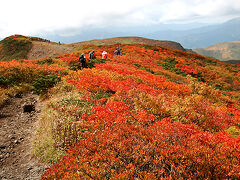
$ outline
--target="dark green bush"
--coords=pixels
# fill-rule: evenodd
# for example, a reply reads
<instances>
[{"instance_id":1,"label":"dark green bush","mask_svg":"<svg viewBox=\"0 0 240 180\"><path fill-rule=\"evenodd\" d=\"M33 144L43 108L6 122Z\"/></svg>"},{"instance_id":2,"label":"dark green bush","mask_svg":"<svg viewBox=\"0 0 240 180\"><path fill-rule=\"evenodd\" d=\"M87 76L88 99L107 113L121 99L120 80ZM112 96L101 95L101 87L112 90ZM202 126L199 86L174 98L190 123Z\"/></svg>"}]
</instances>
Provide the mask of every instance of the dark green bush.
<instances>
[{"instance_id":1,"label":"dark green bush","mask_svg":"<svg viewBox=\"0 0 240 180\"><path fill-rule=\"evenodd\" d=\"M40 60L36 62L38 63L36 64L44 65L45 64L50 65L54 63L55 62L51 59L53 58L49 58L45 59L41 61Z\"/></svg>"},{"instance_id":2,"label":"dark green bush","mask_svg":"<svg viewBox=\"0 0 240 180\"><path fill-rule=\"evenodd\" d=\"M93 68L95 63L105 63L107 61L112 61L109 59L94 59L88 62L87 63L87 68ZM81 69L81 66L79 62L74 62L69 64L70 68L68 69L73 70L77 70Z\"/></svg>"},{"instance_id":3,"label":"dark green bush","mask_svg":"<svg viewBox=\"0 0 240 180\"><path fill-rule=\"evenodd\" d=\"M136 63L137 64L133 64L138 67L138 68L142 66L141 65Z\"/></svg>"},{"instance_id":4,"label":"dark green bush","mask_svg":"<svg viewBox=\"0 0 240 180\"><path fill-rule=\"evenodd\" d=\"M70 63L69 66L70 66L69 69L72 70L76 71L77 70L81 69L81 66L79 62L73 62L75 63Z\"/></svg>"},{"instance_id":5,"label":"dark green bush","mask_svg":"<svg viewBox=\"0 0 240 180\"><path fill-rule=\"evenodd\" d=\"M13 86L14 82L14 79L12 77L8 77L8 78L4 76L0 76L0 87L6 87Z\"/></svg>"},{"instance_id":6,"label":"dark green bush","mask_svg":"<svg viewBox=\"0 0 240 180\"><path fill-rule=\"evenodd\" d=\"M198 60L200 60L206 64L204 65L212 65L216 66L217 65L217 61L215 60L210 59L206 59L205 57L201 58L198 58Z\"/></svg>"},{"instance_id":7,"label":"dark green bush","mask_svg":"<svg viewBox=\"0 0 240 180\"><path fill-rule=\"evenodd\" d=\"M107 61L111 61L108 59L94 59L92 60L87 63L87 67L89 68L93 68L95 63L105 63Z\"/></svg>"},{"instance_id":8,"label":"dark green bush","mask_svg":"<svg viewBox=\"0 0 240 180\"><path fill-rule=\"evenodd\" d=\"M33 84L34 90L35 93L39 94L46 93L49 88L53 87L56 83L60 81L62 79L59 76L55 75L49 75L47 76L42 76L34 80Z\"/></svg>"},{"instance_id":9,"label":"dark green bush","mask_svg":"<svg viewBox=\"0 0 240 180\"><path fill-rule=\"evenodd\" d=\"M159 63L156 65L161 66L166 70L170 70L168 71L175 72L177 74L184 76L188 75L187 74L187 73L181 71L181 69L175 68L175 65L178 64L178 61L175 60L175 58L171 58L173 59L168 59L165 63L161 64Z\"/></svg>"},{"instance_id":10,"label":"dark green bush","mask_svg":"<svg viewBox=\"0 0 240 180\"><path fill-rule=\"evenodd\" d=\"M171 58L173 59L169 59L165 62L167 63L160 64L159 62L158 66L162 66L165 70L170 70L171 72L174 68L175 70L175 65L178 64L178 61L175 60L175 58Z\"/></svg>"},{"instance_id":11,"label":"dark green bush","mask_svg":"<svg viewBox=\"0 0 240 180\"><path fill-rule=\"evenodd\" d=\"M154 71L148 68L142 67L141 67L138 69L144 70L153 74L154 74Z\"/></svg>"},{"instance_id":12,"label":"dark green bush","mask_svg":"<svg viewBox=\"0 0 240 180\"><path fill-rule=\"evenodd\" d=\"M98 93L93 93L91 97L93 98L91 99L97 99L108 98L112 96L115 92L113 91L106 91L108 92L100 91L96 92Z\"/></svg>"}]
</instances>

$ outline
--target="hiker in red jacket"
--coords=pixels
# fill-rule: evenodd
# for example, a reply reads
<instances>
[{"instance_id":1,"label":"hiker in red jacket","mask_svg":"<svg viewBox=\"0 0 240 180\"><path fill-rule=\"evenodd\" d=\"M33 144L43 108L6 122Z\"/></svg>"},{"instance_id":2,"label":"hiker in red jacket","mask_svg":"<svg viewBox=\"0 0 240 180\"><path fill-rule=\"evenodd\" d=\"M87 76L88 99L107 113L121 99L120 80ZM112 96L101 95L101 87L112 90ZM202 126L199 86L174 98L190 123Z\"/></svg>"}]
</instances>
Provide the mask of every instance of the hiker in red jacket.
<instances>
[{"instance_id":1,"label":"hiker in red jacket","mask_svg":"<svg viewBox=\"0 0 240 180\"><path fill-rule=\"evenodd\" d=\"M89 55L89 61L94 60L92 59L96 59L95 51L94 50L90 52Z\"/></svg>"},{"instance_id":2,"label":"hiker in red jacket","mask_svg":"<svg viewBox=\"0 0 240 180\"><path fill-rule=\"evenodd\" d=\"M92 59L96 59L96 55L94 49L92 52Z\"/></svg>"}]
</instances>

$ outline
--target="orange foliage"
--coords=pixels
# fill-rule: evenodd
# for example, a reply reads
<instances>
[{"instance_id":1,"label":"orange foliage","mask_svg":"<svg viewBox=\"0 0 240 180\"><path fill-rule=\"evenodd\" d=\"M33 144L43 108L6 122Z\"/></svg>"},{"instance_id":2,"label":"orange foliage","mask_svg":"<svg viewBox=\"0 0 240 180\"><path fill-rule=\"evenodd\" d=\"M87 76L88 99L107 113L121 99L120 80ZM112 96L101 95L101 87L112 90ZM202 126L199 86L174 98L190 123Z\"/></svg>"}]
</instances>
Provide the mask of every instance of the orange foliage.
<instances>
[{"instance_id":1,"label":"orange foliage","mask_svg":"<svg viewBox=\"0 0 240 180\"><path fill-rule=\"evenodd\" d=\"M101 64L95 64L95 68L70 73L64 77L69 83L75 84L78 89L86 94L83 99L90 102L96 106L90 114L85 114L77 121L71 124L83 130L78 132L83 139L73 147L69 149L69 154L63 157L42 176L43 179L119 179L158 179L165 178L182 179L228 178L232 179L239 178L239 145L240 139L231 137L223 131L240 122L239 115L239 103L230 97L236 94L213 89L208 83L219 82L224 79L218 69L225 68L223 64L199 55L178 51L174 51L155 46L135 45L122 45L123 56L111 56L115 46L101 46L96 47L92 46L84 46L85 50L94 48L99 56L104 49L110 54L111 61ZM173 67L193 76L182 77L166 70L161 65L170 59L174 59L178 63ZM209 63L222 68L212 68L204 63ZM197 82L195 78L199 78L206 83ZM93 99L102 93L102 98ZM237 86L239 79L233 82ZM186 84L180 84L175 82L181 82Z\"/></svg>"},{"instance_id":2,"label":"orange foliage","mask_svg":"<svg viewBox=\"0 0 240 180\"><path fill-rule=\"evenodd\" d=\"M230 67L216 60L189 53L156 46L141 45L119 45L123 56L114 56L115 45L101 46L87 45L83 46L81 51L70 54L66 54L54 59L59 64L45 65L36 64L40 60L0 62L0 74L6 77L18 72L23 79L29 77L29 81L40 75L54 74L61 75L67 82L76 86L77 90L85 94L78 98L82 101L88 103L93 107L90 112L85 114L77 111L80 105L70 109L63 105L52 105L56 111L67 117L74 116L73 120L66 126L70 127L77 127L77 136L82 138L79 142L71 144L67 155L60 158L58 163L54 165L43 175L41 179L158 179L164 178L181 179L238 179L240 170L239 162L240 150L240 137L232 137L224 131L233 126L239 126L240 120L239 67ZM94 64L94 68L75 71L69 71L69 65L78 62L79 53L86 53L94 49L98 59L103 51L107 51L110 61ZM227 77L220 71L230 72Z\"/></svg>"}]
</instances>

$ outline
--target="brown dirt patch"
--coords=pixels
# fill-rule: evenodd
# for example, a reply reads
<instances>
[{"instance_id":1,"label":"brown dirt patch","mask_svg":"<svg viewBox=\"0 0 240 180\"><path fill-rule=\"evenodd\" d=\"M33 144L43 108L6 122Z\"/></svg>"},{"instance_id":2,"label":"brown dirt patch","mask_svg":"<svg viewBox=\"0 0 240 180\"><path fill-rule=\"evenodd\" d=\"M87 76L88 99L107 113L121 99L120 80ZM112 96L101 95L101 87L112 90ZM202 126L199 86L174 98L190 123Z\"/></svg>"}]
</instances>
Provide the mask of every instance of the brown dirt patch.
<instances>
[{"instance_id":1,"label":"brown dirt patch","mask_svg":"<svg viewBox=\"0 0 240 180\"><path fill-rule=\"evenodd\" d=\"M15 97L8 100L3 107L0 108L0 179L15 179L13 180L22 179L40 179L43 172L48 168L47 165L42 164L32 157L31 153L32 151L32 142L36 128L36 124L41 108L41 103L38 102L38 96L29 93L24 95L19 95ZM24 105L33 105L34 109L30 112L24 112Z\"/></svg>"},{"instance_id":2,"label":"brown dirt patch","mask_svg":"<svg viewBox=\"0 0 240 180\"><path fill-rule=\"evenodd\" d=\"M44 42L32 41L32 45L33 45L30 51L28 52L27 59L37 59L49 57L55 57L66 53L70 53L74 51L74 48L70 46L65 44L61 44L48 42Z\"/></svg>"}]
</instances>

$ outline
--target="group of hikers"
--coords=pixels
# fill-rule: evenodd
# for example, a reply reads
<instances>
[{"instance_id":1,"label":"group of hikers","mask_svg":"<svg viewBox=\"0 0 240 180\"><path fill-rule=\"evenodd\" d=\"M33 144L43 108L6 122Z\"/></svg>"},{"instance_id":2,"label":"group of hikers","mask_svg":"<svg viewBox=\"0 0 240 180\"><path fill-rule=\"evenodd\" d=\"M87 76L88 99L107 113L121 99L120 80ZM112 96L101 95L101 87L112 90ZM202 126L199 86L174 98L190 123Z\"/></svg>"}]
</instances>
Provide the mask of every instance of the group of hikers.
<instances>
[{"instance_id":1,"label":"group of hikers","mask_svg":"<svg viewBox=\"0 0 240 180\"><path fill-rule=\"evenodd\" d=\"M88 67L87 66L86 60L85 53L82 53L79 58L79 62L81 66L81 70L84 68ZM92 61L90 60L96 59L96 55L94 50L92 51L90 51L89 54L89 61ZM119 56L117 55L122 55L122 54L119 48L116 48L115 52L114 50L114 55ZM106 51L103 51L102 54L102 59L107 59L107 55L108 55Z\"/></svg>"}]
</instances>

